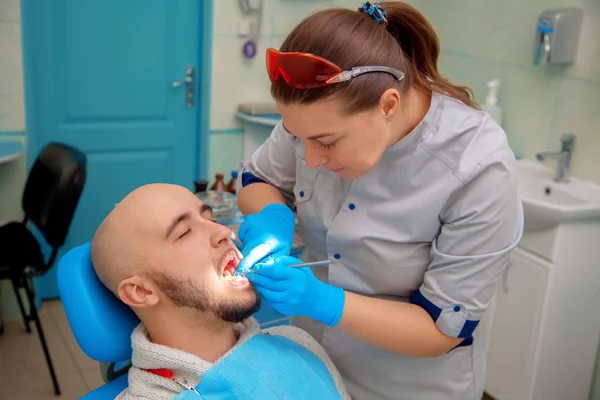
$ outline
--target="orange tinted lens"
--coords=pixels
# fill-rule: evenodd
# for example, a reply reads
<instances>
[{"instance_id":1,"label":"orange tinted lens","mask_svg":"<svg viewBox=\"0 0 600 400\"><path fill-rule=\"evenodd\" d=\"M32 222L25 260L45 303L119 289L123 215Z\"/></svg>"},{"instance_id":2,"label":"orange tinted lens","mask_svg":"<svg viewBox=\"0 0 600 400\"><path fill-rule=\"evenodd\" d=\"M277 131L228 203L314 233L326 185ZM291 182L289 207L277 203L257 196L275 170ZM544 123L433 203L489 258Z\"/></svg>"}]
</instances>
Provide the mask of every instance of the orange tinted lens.
<instances>
[{"instance_id":1,"label":"orange tinted lens","mask_svg":"<svg viewBox=\"0 0 600 400\"><path fill-rule=\"evenodd\" d=\"M267 49L266 58L266 62L267 72L271 81L274 82L278 80L280 76L279 71L277 67L277 60L279 52L273 49Z\"/></svg>"},{"instance_id":2,"label":"orange tinted lens","mask_svg":"<svg viewBox=\"0 0 600 400\"><path fill-rule=\"evenodd\" d=\"M269 49L267 52L267 67L270 78L272 82L276 81L280 74L291 87L304 89L325 86L328 79L342 72L341 69L331 62L309 54L299 53L280 53Z\"/></svg>"}]
</instances>

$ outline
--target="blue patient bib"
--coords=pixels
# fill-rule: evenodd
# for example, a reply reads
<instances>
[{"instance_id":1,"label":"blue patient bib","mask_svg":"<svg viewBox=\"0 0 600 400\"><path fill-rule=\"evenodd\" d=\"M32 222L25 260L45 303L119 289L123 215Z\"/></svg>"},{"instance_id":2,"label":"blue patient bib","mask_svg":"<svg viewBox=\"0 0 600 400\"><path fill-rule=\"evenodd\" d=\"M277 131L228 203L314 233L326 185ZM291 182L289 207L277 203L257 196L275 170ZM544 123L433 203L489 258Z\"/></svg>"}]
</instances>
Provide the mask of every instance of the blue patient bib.
<instances>
[{"instance_id":1,"label":"blue patient bib","mask_svg":"<svg viewBox=\"0 0 600 400\"><path fill-rule=\"evenodd\" d=\"M249 400L320 399L341 399L329 370L320 358L304 347L285 337L265 334L258 334L245 342L222 360L205 372L196 388L200 395L189 389L173 398L179 400L231 400L236 399Z\"/></svg>"}]
</instances>

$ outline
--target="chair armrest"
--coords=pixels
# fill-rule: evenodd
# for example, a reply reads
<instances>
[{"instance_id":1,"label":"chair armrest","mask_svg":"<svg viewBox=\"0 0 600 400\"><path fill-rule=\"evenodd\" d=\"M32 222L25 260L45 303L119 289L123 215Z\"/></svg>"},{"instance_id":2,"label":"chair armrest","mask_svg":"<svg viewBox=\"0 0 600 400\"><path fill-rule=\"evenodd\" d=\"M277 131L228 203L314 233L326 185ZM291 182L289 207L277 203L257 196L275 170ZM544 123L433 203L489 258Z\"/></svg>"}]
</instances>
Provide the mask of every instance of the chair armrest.
<instances>
[{"instance_id":1,"label":"chair armrest","mask_svg":"<svg viewBox=\"0 0 600 400\"><path fill-rule=\"evenodd\" d=\"M126 365L125 365L120 368L116 369L117 364L122 364L122 362L116 363L117 362L106 363L100 362L100 367L102 379L106 383L110 382L126 374L131 366L131 362L129 360Z\"/></svg>"}]
</instances>

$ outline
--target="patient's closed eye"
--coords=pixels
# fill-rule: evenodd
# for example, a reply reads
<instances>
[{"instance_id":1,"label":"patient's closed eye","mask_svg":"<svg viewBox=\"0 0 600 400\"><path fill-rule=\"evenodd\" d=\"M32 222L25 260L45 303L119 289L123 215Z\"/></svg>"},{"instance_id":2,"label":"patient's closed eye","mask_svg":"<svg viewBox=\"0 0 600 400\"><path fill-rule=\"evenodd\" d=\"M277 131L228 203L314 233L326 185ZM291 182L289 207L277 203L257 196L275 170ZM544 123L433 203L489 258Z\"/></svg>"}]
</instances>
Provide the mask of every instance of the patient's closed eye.
<instances>
[{"instance_id":1,"label":"patient's closed eye","mask_svg":"<svg viewBox=\"0 0 600 400\"><path fill-rule=\"evenodd\" d=\"M206 218L209 219L212 219L213 214L213 210L211 206L207 204L202 204L201 208L200 209L200 215L201 215ZM208 218L207 217L208 214Z\"/></svg>"},{"instance_id":2,"label":"patient's closed eye","mask_svg":"<svg viewBox=\"0 0 600 400\"><path fill-rule=\"evenodd\" d=\"M180 223L191 220L193 215L188 211L181 214L174 218L166 230L165 235L166 240L174 231L178 227ZM203 204L200 208L200 215L204 218L209 220L213 220L213 213L212 208L207 204ZM188 234L190 231L186 231L183 235L177 236L178 239Z\"/></svg>"}]
</instances>

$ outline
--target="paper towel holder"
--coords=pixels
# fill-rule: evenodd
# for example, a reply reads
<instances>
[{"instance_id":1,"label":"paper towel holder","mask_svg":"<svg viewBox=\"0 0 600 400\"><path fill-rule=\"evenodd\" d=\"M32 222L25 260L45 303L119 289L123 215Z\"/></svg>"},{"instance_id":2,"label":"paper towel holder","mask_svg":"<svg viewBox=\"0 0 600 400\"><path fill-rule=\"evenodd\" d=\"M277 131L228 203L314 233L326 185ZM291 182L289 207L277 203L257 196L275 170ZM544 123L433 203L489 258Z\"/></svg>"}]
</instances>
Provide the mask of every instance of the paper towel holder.
<instances>
[{"instance_id":1,"label":"paper towel holder","mask_svg":"<svg viewBox=\"0 0 600 400\"><path fill-rule=\"evenodd\" d=\"M534 65L559 64L570 64L574 62L577 52L583 18L583 10L576 7L568 7L559 9L547 10L541 13L538 19L535 41L534 60Z\"/></svg>"}]
</instances>

